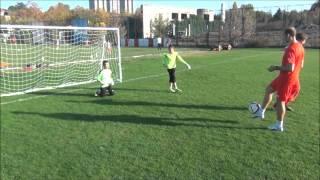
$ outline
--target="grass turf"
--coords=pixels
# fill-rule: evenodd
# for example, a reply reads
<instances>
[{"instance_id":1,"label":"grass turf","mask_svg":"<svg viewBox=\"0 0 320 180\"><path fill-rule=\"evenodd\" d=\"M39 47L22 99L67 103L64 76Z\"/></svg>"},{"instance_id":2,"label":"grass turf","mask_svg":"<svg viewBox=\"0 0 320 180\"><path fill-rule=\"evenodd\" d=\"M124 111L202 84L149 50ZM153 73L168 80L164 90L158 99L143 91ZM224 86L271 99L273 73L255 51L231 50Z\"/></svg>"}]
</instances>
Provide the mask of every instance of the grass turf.
<instances>
[{"instance_id":1,"label":"grass turf","mask_svg":"<svg viewBox=\"0 0 320 180\"><path fill-rule=\"evenodd\" d=\"M123 63L124 73L124 83L116 85L116 95L112 97L97 98L92 96L98 84L93 84L10 97L1 97L1 162L1 179L141 179L284 179L319 179L319 50L306 50L305 67L301 74L301 95L292 105L296 112L287 112L284 133L271 132L265 128L275 120L275 112L268 111L264 122L252 120L246 106L253 101L261 102L265 87L276 75L265 70L271 64L279 64L282 52L278 49L236 49L229 52L216 53L212 52L182 53L184 59L192 65L192 71L187 71L183 64L177 64L177 81L183 93L169 93L167 72L162 66L160 56L152 56L136 59L128 59ZM154 49L131 49L123 49L123 56L140 55L136 52L154 53Z\"/></svg>"}]
</instances>

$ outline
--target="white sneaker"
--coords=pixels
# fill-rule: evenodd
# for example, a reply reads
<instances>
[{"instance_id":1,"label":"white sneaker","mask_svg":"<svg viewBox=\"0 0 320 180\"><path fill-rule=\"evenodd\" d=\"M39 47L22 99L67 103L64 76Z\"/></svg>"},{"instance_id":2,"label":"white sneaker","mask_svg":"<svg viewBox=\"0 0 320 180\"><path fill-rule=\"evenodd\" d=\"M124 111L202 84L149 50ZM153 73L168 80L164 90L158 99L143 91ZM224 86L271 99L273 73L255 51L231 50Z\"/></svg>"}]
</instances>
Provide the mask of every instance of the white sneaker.
<instances>
[{"instance_id":1,"label":"white sneaker","mask_svg":"<svg viewBox=\"0 0 320 180\"><path fill-rule=\"evenodd\" d=\"M179 92L182 92L182 90L178 88L174 89Z\"/></svg>"},{"instance_id":2,"label":"white sneaker","mask_svg":"<svg viewBox=\"0 0 320 180\"><path fill-rule=\"evenodd\" d=\"M260 118L262 121L264 118L264 114L263 110L260 105L259 103L259 110L255 113L254 114L253 118Z\"/></svg>"},{"instance_id":3,"label":"white sneaker","mask_svg":"<svg viewBox=\"0 0 320 180\"><path fill-rule=\"evenodd\" d=\"M268 129L272 130L273 131L278 131L283 132L284 130L284 128L277 123L273 124L269 126L268 125Z\"/></svg>"},{"instance_id":4,"label":"white sneaker","mask_svg":"<svg viewBox=\"0 0 320 180\"><path fill-rule=\"evenodd\" d=\"M169 89L170 91L174 93L176 92L174 89L170 88Z\"/></svg>"}]
</instances>

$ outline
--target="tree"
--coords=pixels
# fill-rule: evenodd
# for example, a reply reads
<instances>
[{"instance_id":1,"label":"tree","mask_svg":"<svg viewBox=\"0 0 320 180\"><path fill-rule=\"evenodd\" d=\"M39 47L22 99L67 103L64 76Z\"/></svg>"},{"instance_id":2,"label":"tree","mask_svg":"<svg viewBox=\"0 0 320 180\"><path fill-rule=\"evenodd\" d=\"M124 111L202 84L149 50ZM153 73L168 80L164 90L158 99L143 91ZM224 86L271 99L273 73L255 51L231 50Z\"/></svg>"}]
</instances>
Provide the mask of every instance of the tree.
<instances>
[{"instance_id":1,"label":"tree","mask_svg":"<svg viewBox=\"0 0 320 180\"><path fill-rule=\"evenodd\" d=\"M259 23L266 23L272 18L272 14L267 12L261 11L256 11L256 22Z\"/></svg>"},{"instance_id":2,"label":"tree","mask_svg":"<svg viewBox=\"0 0 320 180\"><path fill-rule=\"evenodd\" d=\"M315 11L316 9L320 9L320 0L319 0L313 4L310 9L310 11Z\"/></svg>"},{"instance_id":3,"label":"tree","mask_svg":"<svg viewBox=\"0 0 320 180\"><path fill-rule=\"evenodd\" d=\"M256 12L255 12L252 4L246 4L248 5L243 5L241 6L242 12L242 28L243 26L242 34L248 36L252 36L252 34L254 34L256 27Z\"/></svg>"},{"instance_id":4,"label":"tree","mask_svg":"<svg viewBox=\"0 0 320 180\"><path fill-rule=\"evenodd\" d=\"M226 12L226 19L225 30L221 31L225 37L229 37L229 41L233 42L234 41L240 38L242 29L242 14L241 9L238 9L236 2L234 2L233 7L233 8Z\"/></svg>"},{"instance_id":5,"label":"tree","mask_svg":"<svg viewBox=\"0 0 320 180\"><path fill-rule=\"evenodd\" d=\"M275 14L274 15L272 19L274 21L282 20L283 18L283 13L280 8L279 8Z\"/></svg>"},{"instance_id":6,"label":"tree","mask_svg":"<svg viewBox=\"0 0 320 180\"><path fill-rule=\"evenodd\" d=\"M298 25L298 21L299 23L301 18L299 13L295 10L294 10L290 12L289 12L287 16L289 17L287 17L288 19L288 23L287 27L288 25L293 26Z\"/></svg>"},{"instance_id":7,"label":"tree","mask_svg":"<svg viewBox=\"0 0 320 180\"><path fill-rule=\"evenodd\" d=\"M311 7L309 12L308 13L308 17L312 18L311 19L311 22L314 24L320 25L320 0L318 0L318 1L314 3Z\"/></svg>"},{"instance_id":8,"label":"tree","mask_svg":"<svg viewBox=\"0 0 320 180\"><path fill-rule=\"evenodd\" d=\"M7 9L10 11L15 11L27 8L27 5L21 2L19 3L15 4L17 5L11 6Z\"/></svg>"},{"instance_id":9,"label":"tree","mask_svg":"<svg viewBox=\"0 0 320 180\"><path fill-rule=\"evenodd\" d=\"M93 22L95 26L109 26L111 25L110 21L110 17L109 13L106 13L108 12L102 10L98 10L93 13L93 17L90 17L90 23L91 21Z\"/></svg>"},{"instance_id":10,"label":"tree","mask_svg":"<svg viewBox=\"0 0 320 180\"><path fill-rule=\"evenodd\" d=\"M43 21L43 17L44 15L36 3L31 3L27 5L26 5L22 3L18 3L14 6L10 6L9 8L9 12L11 17L10 23L13 24L31 24L32 22L36 22Z\"/></svg>"},{"instance_id":11,"label":"tree","mask_svg":"<svg viewBox=\"0 0 320 180\"><path fill-rule=\"evenodd\" d=\"M83 7L78 6L70 12L72 13L71 17L72 19L75 18L87 19L89 22L89 26L110 26L110 15L106 11L98 10L96 11L83 8Z\"/></svg>"},{"instance_id":12,"label":"tree","mask_svg":"<svg viewBox=\"0 0 320 180\"><path fill-rule=\"evenodd\" d=\"M242 5L241 8L243 9L250 10L254 10L254 8L252 4L245 4L247 5Z\"/></svg>"},{"instance_id":13,"label":"tree","mask_svg":"<svg viewBox=\"0 0 320 180\"><path fill-rule=\"evenodd\" d=\"M169 24L169 20L167 19L164 20L162 15L160 13L157 19L156 17L153 22L152 20L151 23L151 31L154 35L159 37L165 34L167 34L167 32Z\"/></svg>"},{"instance_id":14,"label":"tree","mask_svg":"<svg viewBox=\"0 0 320 180\"><path fill-rule=\"evenodd\" d=\"M72 18L77 18L90 19L90 16L91 18L93 12L91 10L83 8L83 7L78 6L76 7L71 11L72 15Z\"/></svg>"},{"instance_id":15,"label":"tree","mask_svg":"<svg viewBox=\"0 0 320 180\"><path fill-rule=\"evenodd\" d=\"M29 17L30 17L34 20L40 22L38 21L43 21L44 15L44 14L41 10L39 6L34 2L32 2L29 6L28 8L29 12Z\"/></svg>"},{"instance_id":16,"label":"tree","mask_svg":"<svg viewBox=\"0 0 320 180\"><path fill-rule=\"evenodd\" d=\"M55 6L51 6L45 14L45 19L49 25L58 25L62 26L69 25L72 17L72 12L71 14L70 8L69 6L62 3L59 3Z\"/></svg>"},{"instance_id":17,"label":"tree","mask_svg":"<svg viewBox=\"0 0 320 180\"><path fill-rule=\"evenodd\" d=\"M238 9L237 4L238 3L234 2L232 8L233 9L235 10Z\"/></svg>"}]
</instances>

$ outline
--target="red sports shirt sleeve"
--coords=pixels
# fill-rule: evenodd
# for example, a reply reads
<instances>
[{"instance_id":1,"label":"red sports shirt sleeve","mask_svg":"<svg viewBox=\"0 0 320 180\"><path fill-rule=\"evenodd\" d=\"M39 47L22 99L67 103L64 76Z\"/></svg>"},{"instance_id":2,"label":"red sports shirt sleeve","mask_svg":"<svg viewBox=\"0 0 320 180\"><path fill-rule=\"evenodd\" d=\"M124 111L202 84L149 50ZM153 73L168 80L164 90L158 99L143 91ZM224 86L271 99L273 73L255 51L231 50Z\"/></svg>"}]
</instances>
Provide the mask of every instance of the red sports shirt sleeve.
<instances>
[{"instance_id":1,"label":"red sports shirt sleeve","mask_svg":"<svg viewBox=\"0 0 320 180\"><path fill-rule=\"evenodd\" d=\"M296 54L295 55L295 50L292 46L288 48L287 51L286 56L284 60L284 65L291 64L295 64Z\"/></svg>"}]
</instances>

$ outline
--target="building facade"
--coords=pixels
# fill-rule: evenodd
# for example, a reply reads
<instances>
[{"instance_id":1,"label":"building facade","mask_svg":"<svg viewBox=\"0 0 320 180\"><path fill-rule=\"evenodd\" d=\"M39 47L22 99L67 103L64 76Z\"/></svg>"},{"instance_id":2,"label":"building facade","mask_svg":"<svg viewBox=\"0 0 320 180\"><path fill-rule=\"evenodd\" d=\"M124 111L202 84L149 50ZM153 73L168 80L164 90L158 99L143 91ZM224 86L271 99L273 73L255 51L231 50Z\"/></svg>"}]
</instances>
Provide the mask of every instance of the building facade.
<instances>
[{"instance_id":1,"label":"building facade","mask_svg":"<svg viewBox=\"0 0 320 180\"><path fill-rule=\"evenodd\" d=\"M8 10L4 9L1 9L0 7L0 15L2 18L3 16L5 21L9 21L10 19L9 13Z\"/></svg>"},{"instance_id":2,"label":"building facade","mask_svg":"<svg viewBox=\"0 0 320 180\"><path fill-rule=\"evenodd\" d=\"M110 13L119 13L117 14L123 13L127 13L132 14L133 12L133 0L89 0L89 8L95 10L102 10L106 11Z\"/></svg>"},{"instance_id":3,"label":"building facade","mask_svg":"<svg viewBox=\"0 0 320 180\"><path fill-rule=\"evenodd\" d=\"M154 19L159 17L160 13L162 15L163 19L167 19L170 21L178 20L179 21L183 21L184 19L188 19L191 15L195 15L200 16L207 20L211 22L214 21L214 14L213 10L201 9L181 8L173 7L149 5L145 4L140 7L143 18L143 38L148 38L153 37L153 35L151 31L151 22L155 20ZM190 34L190 27L189 29L187 34ZM175 34L175 32L172 33Z\"/></svg>"}]
</instances>

